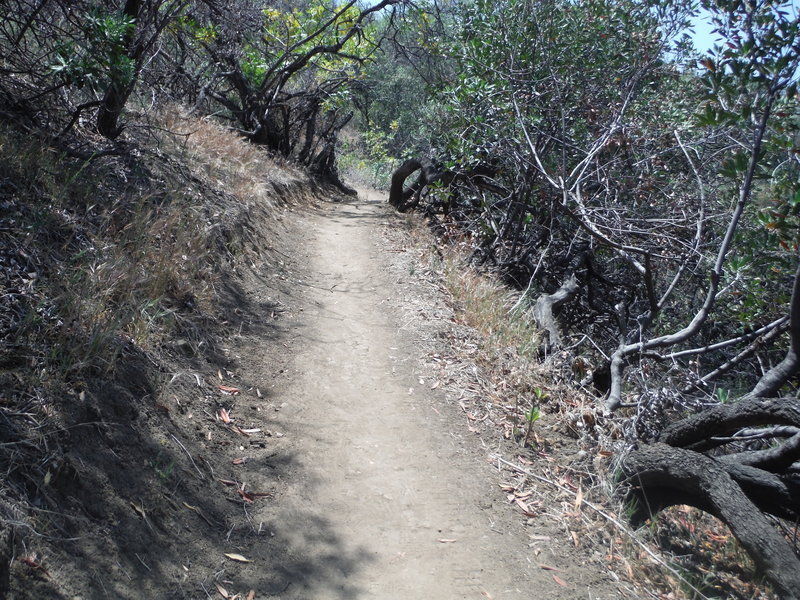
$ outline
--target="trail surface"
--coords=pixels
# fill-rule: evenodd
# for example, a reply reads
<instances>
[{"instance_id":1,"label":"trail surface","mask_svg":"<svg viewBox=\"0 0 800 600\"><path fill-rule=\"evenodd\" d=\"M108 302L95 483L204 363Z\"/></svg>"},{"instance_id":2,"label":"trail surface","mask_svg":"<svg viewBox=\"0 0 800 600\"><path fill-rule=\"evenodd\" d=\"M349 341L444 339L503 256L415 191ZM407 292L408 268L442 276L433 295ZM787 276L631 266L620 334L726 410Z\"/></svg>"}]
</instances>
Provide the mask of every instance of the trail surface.
<instances>
[{"instance_id":1,"label":"trail surface","mask_svg":"<svg viewBox=\"0 0 800 600\"><path fill-rule=\"evenodd\" d=\"M476 473L476 462L450 434L413 371L414 350L408 346L390 309L396 288L387 270L376 232L382 213L374 204L355 203L336 206L326 217L312 219L307 304L298 331L303 342L294 363L296 378L285 392L291 415L286 424L287 436L302 443L297 455L300 476L288 482L283 495L294 500L279 512L278 522L305 525L286 534L289 552L307 556L316 568L286 589L285 598L526 598L519 560L510 555L514 542L492 512L492 497L497 495L485 473Z\"/></svg>"},{"instance_id":2,"label":"trail surface","mask_svg":"<svg viewBox=\"0 0 800 600\"><path fill-rule=\"evenodd\" d=\"M300 228L306 232L307 245L287 276L294 291L291 300L286 363L275 369L268 399L275 412L273 427L283 432L270 465L280 477L266 518L270 529L273 567L280 575L272 587L272 599L368 599L555 598L602 597L587 591L592 575L574 576L568 590L537 563L556 561L547 547L534 558L531 540L550 539L548 532L532 531L508 504L487 458L490 452L474 437L464 439L464 414L449 404L417 371L421 350L408 316L398 309L398 296L407 293L389 265L395 251L384 238L389 211L372 197L347 203L333 204L300 215ZM257 353L244 358L246 369L259 370ZM581 592L573 584L584 579Z\"/></svg>"}]
</instances>

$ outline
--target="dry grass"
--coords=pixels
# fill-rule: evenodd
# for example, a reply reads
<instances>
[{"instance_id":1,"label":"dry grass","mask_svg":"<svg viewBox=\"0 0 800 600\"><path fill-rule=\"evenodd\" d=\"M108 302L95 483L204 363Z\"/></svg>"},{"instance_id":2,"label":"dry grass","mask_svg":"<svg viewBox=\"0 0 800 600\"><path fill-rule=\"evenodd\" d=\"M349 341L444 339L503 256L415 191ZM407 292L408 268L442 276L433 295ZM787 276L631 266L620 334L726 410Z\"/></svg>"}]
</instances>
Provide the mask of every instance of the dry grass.
<instances>
[{"instance_id":1,"label":"dry grass","mask_svg":"<svg viewBox=\"0 0 800 600\"><path fill-rule=\"evenodd\" d=\"M164 361L180 338L182 353L201 354L214 344L224 318L220 290L236 270L257 260L287 202L304 199L300 190L307 180L211 121L184 117L175 109L159 117L156 129L131 131L125 154L79 159L4 125L0 129L0 383L4 391L0 408L0 474L0 535L14 516L34 511L32 498L48 498L47 482L64 451L57 440L75 419L101 422L114 407L96 404L94 391L133 389L113 402L123 412L129 395L142 402L156 402ZM19 520L18 527L41 530L52 525Z\"/></svg>"},{"instance_id":2,"label":"dry grass","mask_svg":"<svg viewBox=\"0 0 800 600\"><path fill-rule=\"evenodd\" d=\"M605 417L599 399L577 385L582 374L572 374L572 357L565 352L542 360L538 351L541 337L517 291L504 287L489 273L480 273L468 264L464 247L445 247L430 238L423 225L410 220L410 236L417 247L427 248L417 269L435 275L449 296L458 327L448 334L452 355L434 357L433 367L464 410L471 430L491 438L498 434L514 447L512 463L497 462L505 481L503 489L527 514L562 524L577 549L586 548L600 569L608 571L624 596L666 599L689 598L771 598L762 585L752 582L757 579L749 558L722 524L698 510L680 506L663 512L652 525L635 531L628 525L625 508L613 485L617 462L626 450L624 416ZM540 418L530 423L531 408L540 407Z\"/></svg>"},{"instance_id":3,"label":"dry grass","mask_svg":"<svg viewBox=\"0 0 800 600\"><path fill-rule=\"evenodd\" d=\"M13 344L25 340L30 352L43 358L52 372L77 373L90 366L106 370L113 367L115 357L127 343L147 351L173 330L177 320L193 315L210 315L214 312L215 289L226 265L243 253L257 252L258 241L251 222L257 212L262 219L281 202L268 186L270 168L284 181L287 174L268 157L215 124L200 120L182 121L174 113L164 120L165 128L192 129L189 137L161 136L160 150L137 159L131 157L78 161L31 140L3 131L0 146L4 168L3 178L17 187L8 201L17 218L4 231L4 245L11 249L31 248L33 265L17 284L30 305L23 320L14 328ZM190 154L192 168L203 180L185 172L174 156L176 150Z\"/></svg>"},{"instance_id":4,"label":"dry grass","mask_svg":"<svg viewBox=\"0 0 800 600\"><path fill-rule=\"evenodd\" d=\"M161 136L161 143L171 147L192 168L194 173L202 177L215 186L231 194L240 202L247 204L256 202L273 208L279 203L275 193L275 186L287 186L299 179L308 184L307 178L287 162L271 156L262 149L248 142L212 119L188 116L179 106L163 109L158 118L162 127L172 133Z\"/></svg>"},{"instance_id":5,"label":"dry grass","mask_svg":"<svg viewBox=\"0 0 800 600\"><path fill-rule=\"evenodd\" d=\"M443 274L445 283L451 294L456 312L462 322L477 331L484 340L487 348L514 348L521 358L534 359L541 340L541 334L522 309L515 308L518 295L496 281L480 274L472 268L454 250L445 254Z\"/></svg>"}]
</instances>

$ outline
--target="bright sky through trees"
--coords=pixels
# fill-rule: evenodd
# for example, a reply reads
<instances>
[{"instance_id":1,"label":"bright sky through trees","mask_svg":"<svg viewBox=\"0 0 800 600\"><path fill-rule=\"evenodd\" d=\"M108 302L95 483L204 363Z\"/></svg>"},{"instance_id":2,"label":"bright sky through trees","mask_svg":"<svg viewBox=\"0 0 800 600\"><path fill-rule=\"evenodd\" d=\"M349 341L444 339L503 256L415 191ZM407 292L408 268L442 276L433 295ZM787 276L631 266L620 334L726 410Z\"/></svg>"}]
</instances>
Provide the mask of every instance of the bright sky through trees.
<instances>
[{"instance_id":1,"label":"bright sky through trees","mask_svg":"<svg viewBox=\"0 0 800 600\"><path fill-rule=\"evenodd\" d=\"M691 36L697 49L702 52L711 49L715 43L719 43L720 39L718 35L713 33L714 28L710 21L709 13L701 8L698 16L692 19L694 28L694 32ZM792 0L783 4L784 9L790 10L793 15L800 12L800 0Z\"/></svg>"}]
</instances>

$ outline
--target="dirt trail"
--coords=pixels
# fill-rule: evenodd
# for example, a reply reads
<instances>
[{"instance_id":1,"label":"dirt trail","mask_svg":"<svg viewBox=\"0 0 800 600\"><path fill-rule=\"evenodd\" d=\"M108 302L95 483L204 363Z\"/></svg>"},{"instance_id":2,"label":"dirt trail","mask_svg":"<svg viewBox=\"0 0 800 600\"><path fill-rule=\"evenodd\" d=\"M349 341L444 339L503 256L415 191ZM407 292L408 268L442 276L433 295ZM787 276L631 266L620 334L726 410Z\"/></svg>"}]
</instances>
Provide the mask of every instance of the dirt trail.
<instances>
[{"instance_id":1,"label":"dirt trail","mask_svg":"<svg viewBox=\"0 0 800 600\"><path fill-rule=\"evenodd\" d=\"M354 202L328 205L318 213L300 217L310 235L300 289L291 334L296 352L284 381L275 384L270 400L278 410L276 425L286 433L279 455L287 463L271 511L270 525L284 583L272 597L286 599L515 598L588 597L572 588L568 593L530 559L530 532L507 505L485 458L489 452L476 448L476 441L451 432L462 428L463 416L444 404L414 370L419 352L392 307L400 288L387 267L391 252L381 240L380 229L388 214L385 207L363 197Z\"/></svg>"}]
</instances>

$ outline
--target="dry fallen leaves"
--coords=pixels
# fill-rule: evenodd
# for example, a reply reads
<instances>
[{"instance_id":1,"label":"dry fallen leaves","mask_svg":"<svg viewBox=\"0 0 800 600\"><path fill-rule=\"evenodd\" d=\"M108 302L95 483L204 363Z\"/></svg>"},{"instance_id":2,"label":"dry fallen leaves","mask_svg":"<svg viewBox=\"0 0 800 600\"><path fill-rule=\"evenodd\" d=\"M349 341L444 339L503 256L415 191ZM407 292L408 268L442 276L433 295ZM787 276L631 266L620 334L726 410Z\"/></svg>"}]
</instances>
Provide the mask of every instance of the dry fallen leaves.
<instances>
[{"instance_id":1,"label":"dry fallen leaves","mask_svg":"<svg viewBox=\"0 0 800 600\"><path fill-rule=\"evenodd\" d=\"M539 516L535 512L531 510L529 506L519 498L515 498L515 503L521 510L524 515L529 518L533 518Z\"/></svg>"},{"instance_id":2,"label":"dry fallen leaves","mask_svg":"<svg viewBox=\"0 0 800 600\"><path fill-rule=\"evenodd\" d=\"M199 507L193 506L183 501L183 505L188 509L194 512L199 516L207 523L212 526L217 526L217 524L208 517L205 514Z\"/></svg>"},{"instance_id":3,"label":"dry fallen leaves","mask_svg":"<svg viewBox=\"0 0 800 600\"><path fill-rule=\"evenodd\" d=\"M581 506L583 502L583 493L582 486L579 486L576 495L574 503L574 507L576 511L579 511Z\"/></svg>"},{"instance_id":4,"label":"dry fallen leaves","mask_svg":"<svg viewBox=\"0 0 800 600\"><path fill-rule=\"evenodd\" d=\"M249 559L240 554L234 553L225 553L224 556L231 560L238 562L249 563L253 561Z\"/></svg>"},{"instance_id":5,"label":"dry fallen leaves","mask_svg":"<svg viewBox=\"0 0 800 600\"><path fill-rule=\"evenodd\" d=\"M271 497L273 494L269 492L255 492L245 491L246 485L243 481L243 484L233 480L219 479L219 482L227 486L236 487L239 495L245 502L252 503L258 498L263 497Z\"/></svg>"},{"instance_id":6,"label":"dry fallen leaves","mask_svg":"<svg viewBox=\"0 0 800 600\"><path fill-rule=\"evenodd\" d=\"M139 516L145 519L147 518L147 516L143 507L131 501L130 505Z\"/></svg>"},{"instance_id":7,"label":"dry fallen leaves","mask_svg":"<svg viewBox=\"0 0 800 600\"><path fill-rule=\"evenodd\" d=\"M257 498L264 497L269 497L273 495L268 492L249 492L244 490L244 487L240 487L237 491L244 501L249 503L253 503Z\"/></svg>"},{"instance_id":8,"label":"dry fallen leaves","mask_svg":"<svg viewBox=\"0 0 800 600\"><path fill-rule=\"evenodd\" d=\"M580 545L580 540L577 533L574 531L569 530L573 543L575 547L579 547Z\"/></svg>"},{"instance_id":9,"label":"dry fallen leaves","mask_svg":"<svg viewBox=\"0 0 800 600\"><path fill-rule=\"evenodd\" d=\"M49 576L48 572L44 566L34 558L29 556L24 556L20 558L20 561L33 569L42 571L45 575Z\"/></svg>"}]
</instances>

